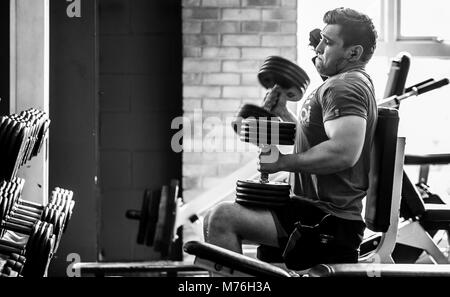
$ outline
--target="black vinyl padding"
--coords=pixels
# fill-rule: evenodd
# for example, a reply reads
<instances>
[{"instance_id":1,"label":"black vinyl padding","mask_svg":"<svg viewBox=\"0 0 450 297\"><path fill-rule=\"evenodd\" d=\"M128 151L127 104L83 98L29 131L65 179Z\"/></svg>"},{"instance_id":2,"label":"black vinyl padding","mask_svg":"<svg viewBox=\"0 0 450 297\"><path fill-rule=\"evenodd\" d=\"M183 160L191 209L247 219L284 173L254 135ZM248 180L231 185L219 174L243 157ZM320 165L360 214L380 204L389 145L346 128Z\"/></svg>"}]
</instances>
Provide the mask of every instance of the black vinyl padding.
<instances>
[{"instance_id":1,"label":"black vinyl padding","mask_svg":"<svg viewBox=\"0 0 450 297\"><path fill-rule=\"evenodd\" d=\"M261 261L214 245L203 242L191 241L184 244L184 248L185 252L195 255L200 258L212 261L217 264L230 268L258 277L289 277L290 275L288 272L278 267Z\"/></svg>"},{"instance_id":2,"label":"black vinyl padding","mask_svg":"<svg viewBox=\"0 0 450 297\"><path fill-rule=\"evenodd\" d=\"M368 228L375 232L385 232L389 229L392 198L394 170L395 166L395 161L399 115L397 110L388 108L378 107L378 118L373 146L371 161L371 169L369 179L370 184L366 201L366 207L365 220Z\"/></svg>"}]
</instances>

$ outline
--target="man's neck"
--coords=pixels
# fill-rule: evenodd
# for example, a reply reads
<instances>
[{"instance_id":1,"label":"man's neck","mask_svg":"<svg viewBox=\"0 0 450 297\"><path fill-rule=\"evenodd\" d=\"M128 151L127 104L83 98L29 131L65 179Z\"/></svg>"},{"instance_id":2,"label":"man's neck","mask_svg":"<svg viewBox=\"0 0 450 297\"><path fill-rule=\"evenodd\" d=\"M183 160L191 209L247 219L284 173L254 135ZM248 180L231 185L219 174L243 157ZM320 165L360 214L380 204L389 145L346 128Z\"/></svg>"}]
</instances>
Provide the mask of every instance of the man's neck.
<instances>
[{"instance_id":1,"label":"man's neck","mask_svg":"<svg viewBox=\"0 0 450 297\"><path fill-rule=\"evenodd\" d=\"M339 74L351 71L352 70L359 69L364 70L365 66L365 64L360 62L356 63L347 64L340 72L336 74Z\"/></svg>"}]
</instances>

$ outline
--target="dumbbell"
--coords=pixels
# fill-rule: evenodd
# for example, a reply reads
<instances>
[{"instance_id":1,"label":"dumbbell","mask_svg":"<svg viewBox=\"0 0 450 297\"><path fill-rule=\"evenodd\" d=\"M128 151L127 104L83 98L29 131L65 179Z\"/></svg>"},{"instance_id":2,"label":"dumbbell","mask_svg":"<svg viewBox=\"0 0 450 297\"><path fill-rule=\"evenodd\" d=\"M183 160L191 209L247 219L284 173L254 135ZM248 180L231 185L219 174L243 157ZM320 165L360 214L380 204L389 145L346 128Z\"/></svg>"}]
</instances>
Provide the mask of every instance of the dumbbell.
<instances>
[{"instance_id":1,"label":"dumbbell","mask_svg":"<svg viewBox=\"0 0 450 297\"><path fill-rule=\"evenodd\" d=\"M36 125L37 130L34 136L34 142L28 155L29 155L28 161L33 156L37 156L41 149L44 141L47 135L48 129L50 124L50 120L45 112L37 109L32 108L21 112L21 115L25 117L34 117Z\"/></svg>"},{"instance_id":2,"label":"dumbbell","mask_svg":"<svg viewBox=\"0 0 450 297\"><path fill-rule=\"evenodd\" d=\"M13 277L21 277L22 275L25 262L25 257L17 255L18 254L12 254L11 256L7 257L3 265L2 271L0 272L0 276Z\"/></svg>"},{"instance_id":3,"label":"dumbbell","mask_svg":"<svg viewBox=\"0 0 450 297\"><path fill-rule=\"evenodd\" d=\"M34 212L32 212L19 206L12 200L17 199L17 194L15 199L13 193L2 193L0 189L0 207L0 214L3 218L7 218L9 221L22 226L28 227L36 221L41 220L50 223L54 225L54 233L56 237L55 252L58 247L62 234L66 217L63 206L49 204L43 209L41 214ZM10 206L5 207L5 204ZM7 186L6 190L8 190Z\"/></svg>"},{"instance_id":4,"label":"dumbbell","mask_svg":"<svg viewBox=\"0 0 450 297\"><path fill-rule=\"evenodd\" d=\"M19 157L16 167L24 165L29 158L30 151L34 144L36 136L38 129L37 121L36 117L28 114L23 115L19 115L15 114L10 117L19 122L25 126L21 132L23 137L18 139L16 145L18 152Z\"/></svg>"},{"instance_id":5,"label":"dumbbell","mask_svg":"<svg viewBox=\"0 0 450 297\"><path fill-rule=\"evenodd\" d=\"M11 215L24 219L20 216L25 216L32 220L39 219L55 224L55 232L59 240L60 236L60 230L65 231L72 214L75 202L72 199L73 195L72 191L56 188L52 193L51 202L43 206L43 205L20 199L20 194L23 187L23 180L15 178L12 182L0 185L0 193L7 193L2 195L8 198L8 204L7 211L3 210L3 214L7 212ZM18 190L15 189L17 183Z\"/></svg>"},{"instance_id":6,"label":"dumbbell","mask_svg":"<svg viewBox=\"0 0 450 297\"><path fill-rule=\"evenodd\" d=\"M302 95L304 94L310 83L310 79L304 70L296 64L280 56L268 56L265 60L259 70L257 76L259 82L264 88L269 89L277 85L283 88L288 89L292 87L297 87ZM239 136L240 132L239 130L242 120L250 117L272 119L277 118L271 111L259 106L252 104L244 104L238 113L236 119L232 124L234 130ZM292 98L288 98L289 101L299 101L302 97L294 97Z\"/></svg>"},{"instance_id":7,"label":"dumbbell","mask_svg":"<svg viewBox=\"0 0 450 297\"><path fill-rule=\"evenodd\" d=\"M13 209L9 214L5 216L5 219L20 226L29 227L37 221L43 221L51 224L55 227L53 229L53 233L55 236L55 241L53 253L57 251L64 227L65 214L61 212L59 208L51 208L49 207L44 209L40 219L32 216L28 213L23 211Z\"/></svg>"},{"instance_id":8,"label":"dumbbell","mask_svg":"<svg viewBox=\"0 0 450 297\"><path fill-rule=\"evenodd\" d=\"M260 180L238 180L236 190L236 202L243 205L273 207L281 206L290 200L290 185L286 183L269 181L269 174L261 171ZM272 145L293 145L295 139L296 127L295 123L288 122L270 121L258 119L246 119L242 121L240 137L241 141L255 144L263 151L269 151Z\"/></svg>"},{"instance_id":9,"label":"dumbbell","mask_svg":"<svg viewBox=\"0 0 450 297\"><path fill-rule=\"evenodd\" d=\"M14 253L26 257L26 263L23 270L23 276L36 276L40 277L44 276L47 270L50 260L53 255L52 251L54 250L55 237L53 234L53 225L46 222L36 221L32 226L26 227L16 224L7 220L3 219L1 223L0 228L23 234L28 236L26 243L19 243L4 239L0 239L0 252L3 254L10 254Z\"/></svg>"},{"instance_id":10,"label":"dumbbell","mask_svg":"<svg viewBox=\"0 0 450 297\"><path fill-rule=\"evenodd\" d=\"M47 115L43 112L36 109L29 109L21 112L19 116L26 121L31 123L33 129L30 137L30 141L26 150L24 161L31 160L32 156L36 156L39 150L42 143L43 138L45 138L46 133L48 129L49 120Z\"/></svg>"},{"instance_id":11,"label":"dumbbell","mask_svg":"<svg viewBox=\"0 0 450 297\"><path fill-rule=\"evenodd\" d=\"M15 206L14 210L16 214L17 213L30 216L39 219L43 218L44 211L47 209L53 209L58 210L65 215L64 221L62 225L63 227L63 232L66 230L68 222L70 221L73 210L75 203L73 199L73 192L71 191L59 188L55 188L55 189L52 193L51 201L48 204L44 205L21 199L20 198L15 201Z\"/></svg>"},{"instance_id":12,"label":"dumbbell","mask_svg":"<svg viewBox=\"0 0 450 297\"><path fill-rule=\"evenodd\" d=\"M0 277L20 277L21 275L15 270L11 267L9 263L5 263L0 273Z\"/></svg>"}]
</instances>

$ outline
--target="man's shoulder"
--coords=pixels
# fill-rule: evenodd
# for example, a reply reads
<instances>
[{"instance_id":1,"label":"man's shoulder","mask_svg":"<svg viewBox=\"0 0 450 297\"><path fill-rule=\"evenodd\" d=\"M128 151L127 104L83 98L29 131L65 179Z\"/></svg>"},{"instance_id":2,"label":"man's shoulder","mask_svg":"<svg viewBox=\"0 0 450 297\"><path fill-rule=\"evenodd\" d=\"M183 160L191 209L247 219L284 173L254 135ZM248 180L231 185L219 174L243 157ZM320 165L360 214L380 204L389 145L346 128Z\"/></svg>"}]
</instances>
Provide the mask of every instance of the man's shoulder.
<instances>
[{"instance_id":1,"label":"man's shoulder","mask_svg":"<svg viewBox=\"0 0 450 297\"><path fill-rule=\"evenodd\" d=\"M363 83L367 84L372 85L371 79L369 75L362 69L357 69L349 71L341 73L340 73L328 79L327 82L330 86L339 85L353 85L356 83Z\"/></svg>"},{"instance_id":2,"label":"man's shoulder","mask_svg":"<svg viewBox=\"0 0 450 297\"><path fill-rule=\"evenodd\" d=\"M354 92L358 93L363 92L366 94L374 94L374 87L370 76L363 70L355 71L350 71L341 73L329 78L322 86L322 91L324 92L333 90L337 92L341 92L341 91L353 93Z\"/></svg>"}]
</instances>

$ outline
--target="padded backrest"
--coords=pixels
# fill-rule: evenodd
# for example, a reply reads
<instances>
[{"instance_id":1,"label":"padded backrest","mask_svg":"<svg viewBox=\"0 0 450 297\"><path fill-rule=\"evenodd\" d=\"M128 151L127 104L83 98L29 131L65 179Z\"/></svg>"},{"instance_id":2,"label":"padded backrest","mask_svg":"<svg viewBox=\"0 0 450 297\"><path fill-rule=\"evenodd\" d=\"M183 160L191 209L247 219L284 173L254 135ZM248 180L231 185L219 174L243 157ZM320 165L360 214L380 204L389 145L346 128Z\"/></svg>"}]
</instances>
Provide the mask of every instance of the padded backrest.
<instances>
[{"instance_id":1,"label":"padded backrest","mask_svg":"<svg viewBox=\"0 0 450 297\"><path fill-rule=\"evenodd\" d=\"M388 75L388 79L385 90L384 97L382 98L387 98L394 95L400 95L404 93L405 85L410 66L411 55L406 52L401 52L393 59L391 63L391 67Z\"/></svg>"},{"instance_id":2,"label":"padded backrest","mask_svg":"<svg viewBox=\"0 0 450 297\"><path fill-rule=\"evenodd\" d=\"M393 192L394 173L399 117L397 109L378 107L378 118L372 150L371 161L371 168L369 174L369 187L366 198L365 216L365 220L368 228L375 232L386 232L390 224L391 207Z\"/></svg>"}]
</instances>

